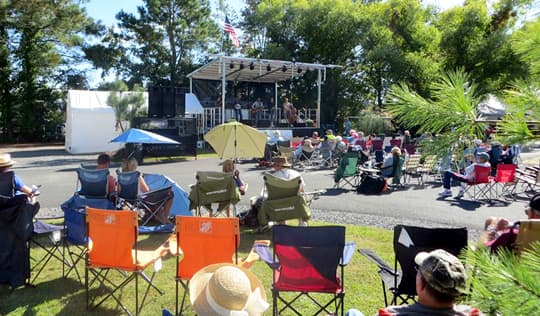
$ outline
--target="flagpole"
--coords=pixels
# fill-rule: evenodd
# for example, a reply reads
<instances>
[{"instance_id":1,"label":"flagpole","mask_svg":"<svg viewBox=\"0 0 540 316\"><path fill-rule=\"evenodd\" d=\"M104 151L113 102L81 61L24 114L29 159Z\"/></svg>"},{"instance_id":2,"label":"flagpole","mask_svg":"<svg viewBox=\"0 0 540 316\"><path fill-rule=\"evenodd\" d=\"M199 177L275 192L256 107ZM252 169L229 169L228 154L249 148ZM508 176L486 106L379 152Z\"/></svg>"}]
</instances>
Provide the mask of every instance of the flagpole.
<instances>
[{"instance_id":1,"label":"flagpole","mask_svg":"<svg viewBox=\"0 0 540 316\"><path fill-rule=\"evenodd\" d=\"M224 9L224 5L223 0L219 0L219 8L222 14L223 21L224 21L223 23L225 23L225 18L226 16ZM222 28L221 37L221 42L220 51L220 55L223 55L224 39L226 33Z\"/></svg>"}]
</instances>

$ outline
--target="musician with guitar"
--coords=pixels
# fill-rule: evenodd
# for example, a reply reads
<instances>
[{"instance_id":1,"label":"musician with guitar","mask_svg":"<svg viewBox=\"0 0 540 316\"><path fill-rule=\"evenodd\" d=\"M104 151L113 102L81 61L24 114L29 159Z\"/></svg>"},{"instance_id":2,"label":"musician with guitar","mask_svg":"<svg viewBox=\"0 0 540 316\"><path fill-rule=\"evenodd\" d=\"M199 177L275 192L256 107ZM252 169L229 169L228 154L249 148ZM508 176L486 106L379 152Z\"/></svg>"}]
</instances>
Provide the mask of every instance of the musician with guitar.
<instances>
[{"instance_id":1,"label":"musician with guitar","mask_svg":"<svg viewBox=\"0 0 540 316\"><path fill-rule=\"evenodd\" d=\"M297 121L297 111L293 104L291 102L290 103L288 98L285 98L283 105L283 111L284 115L288 122L291 126Z\"/></svg>"},{"instance_id":2,"label":"musician with guitar","mask_svg":"<svg viewBox=\"0 0 540 316\"><path fill-rule=\"evenodd\" d=\"M262 102L260 97L258 97L251 107L251 113L252 123L255 128L256 126L257 128L260 117L260 112L263 110L264 106L263 102Z\"/></svg>"}]
</instances>

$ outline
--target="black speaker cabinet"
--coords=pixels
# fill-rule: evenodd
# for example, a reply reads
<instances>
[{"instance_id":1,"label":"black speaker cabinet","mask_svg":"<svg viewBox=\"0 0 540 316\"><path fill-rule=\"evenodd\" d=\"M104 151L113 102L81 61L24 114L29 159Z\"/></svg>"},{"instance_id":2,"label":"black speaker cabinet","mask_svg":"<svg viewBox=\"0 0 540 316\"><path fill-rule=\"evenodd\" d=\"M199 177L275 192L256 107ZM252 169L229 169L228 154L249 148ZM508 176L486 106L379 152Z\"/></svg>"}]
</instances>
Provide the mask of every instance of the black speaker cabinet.
<instances>
[{"instance_id":1,"label":"black speaker cabinet","mask_svg":"<svg viewBox=\"0 0 540 316\"><path fill-rule=\"evenodd\" d=\"M175 89L172 87L162 87L162 95L163 115L166 117L172 117L176 116L175 95Z\"/></svg>"},{"instance_id":2,"label":"black speaker cabinet","mask_svg":"<svg viewBox=\"0 0 540 316\"><path fill-rule=\"evenodd\" d=\"M164 116L163 112L162 99L162 91L161 87L149 87L149 100L148 113L148 117L160 118Z\"/></svg>"}]
</instances>

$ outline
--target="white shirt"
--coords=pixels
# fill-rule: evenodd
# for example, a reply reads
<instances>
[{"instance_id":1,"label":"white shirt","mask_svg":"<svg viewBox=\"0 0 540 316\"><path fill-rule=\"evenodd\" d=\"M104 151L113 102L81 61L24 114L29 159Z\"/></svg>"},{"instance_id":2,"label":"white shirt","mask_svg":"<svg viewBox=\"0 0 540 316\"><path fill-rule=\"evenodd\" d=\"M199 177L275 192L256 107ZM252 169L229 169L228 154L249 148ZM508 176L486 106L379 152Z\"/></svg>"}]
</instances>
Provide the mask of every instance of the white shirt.
<instances>
[{"instance_id":1,"label":"white shirt","mask_svg":"<svg viewBox=\"0 0 540 316\"><path fill-rule=\"evenodd\" d=\"M474 163L466 167L464 176L465 176L467 180L472 181L474 181L475 177L474 166L477 165L483 167L490 167L490 163L488 162L484 162L486 163Z\"/></svg>"},{"instance_id":2,"label":"white shirt","mask_svg":"<svg viewBox=\"0 0 540 316\"><path fill-rule=\"evenodd\" d=\"M283 168L280 170L273 170L272 175L278 178L284 179L287 180L293 179L297 177L300 177L301 182L300 186L299 191L303 191L304 185L304 181L301 175L298 171L288 168Z\"/></svg>"}]
</instances>

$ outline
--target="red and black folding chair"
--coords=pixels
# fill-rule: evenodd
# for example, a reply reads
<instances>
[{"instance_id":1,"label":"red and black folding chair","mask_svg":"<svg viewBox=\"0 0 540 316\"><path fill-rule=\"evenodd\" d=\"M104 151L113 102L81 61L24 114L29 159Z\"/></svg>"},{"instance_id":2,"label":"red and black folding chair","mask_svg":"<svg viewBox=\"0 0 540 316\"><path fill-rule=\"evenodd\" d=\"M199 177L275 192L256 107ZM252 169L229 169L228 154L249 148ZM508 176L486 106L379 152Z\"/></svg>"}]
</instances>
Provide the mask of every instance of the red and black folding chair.
<instances>
[{"instance_id":1,"label":"red and black folding chair","mask_svg":"<svg viewBox=\"0 0 540 316\"><path fill-rule=\"evenodd\" d=\"M272 244L274 248L273 256L268 246L256 244L255 249L259 255L273 270L272 294L273 300L273 315L283 315L287 309L297 315L318 315L322 314L343 315L345 290L344 285L344 266L348 264L354 252L355 243L345 243L345 226L296 227L284 225L275 225L272 231ZM310 310L299 309L299 306L309 306ZM312 295L315 293L325 294L327 295ZM280 308L279 304L284 304Z\"/></svg>"}]
</instances>

